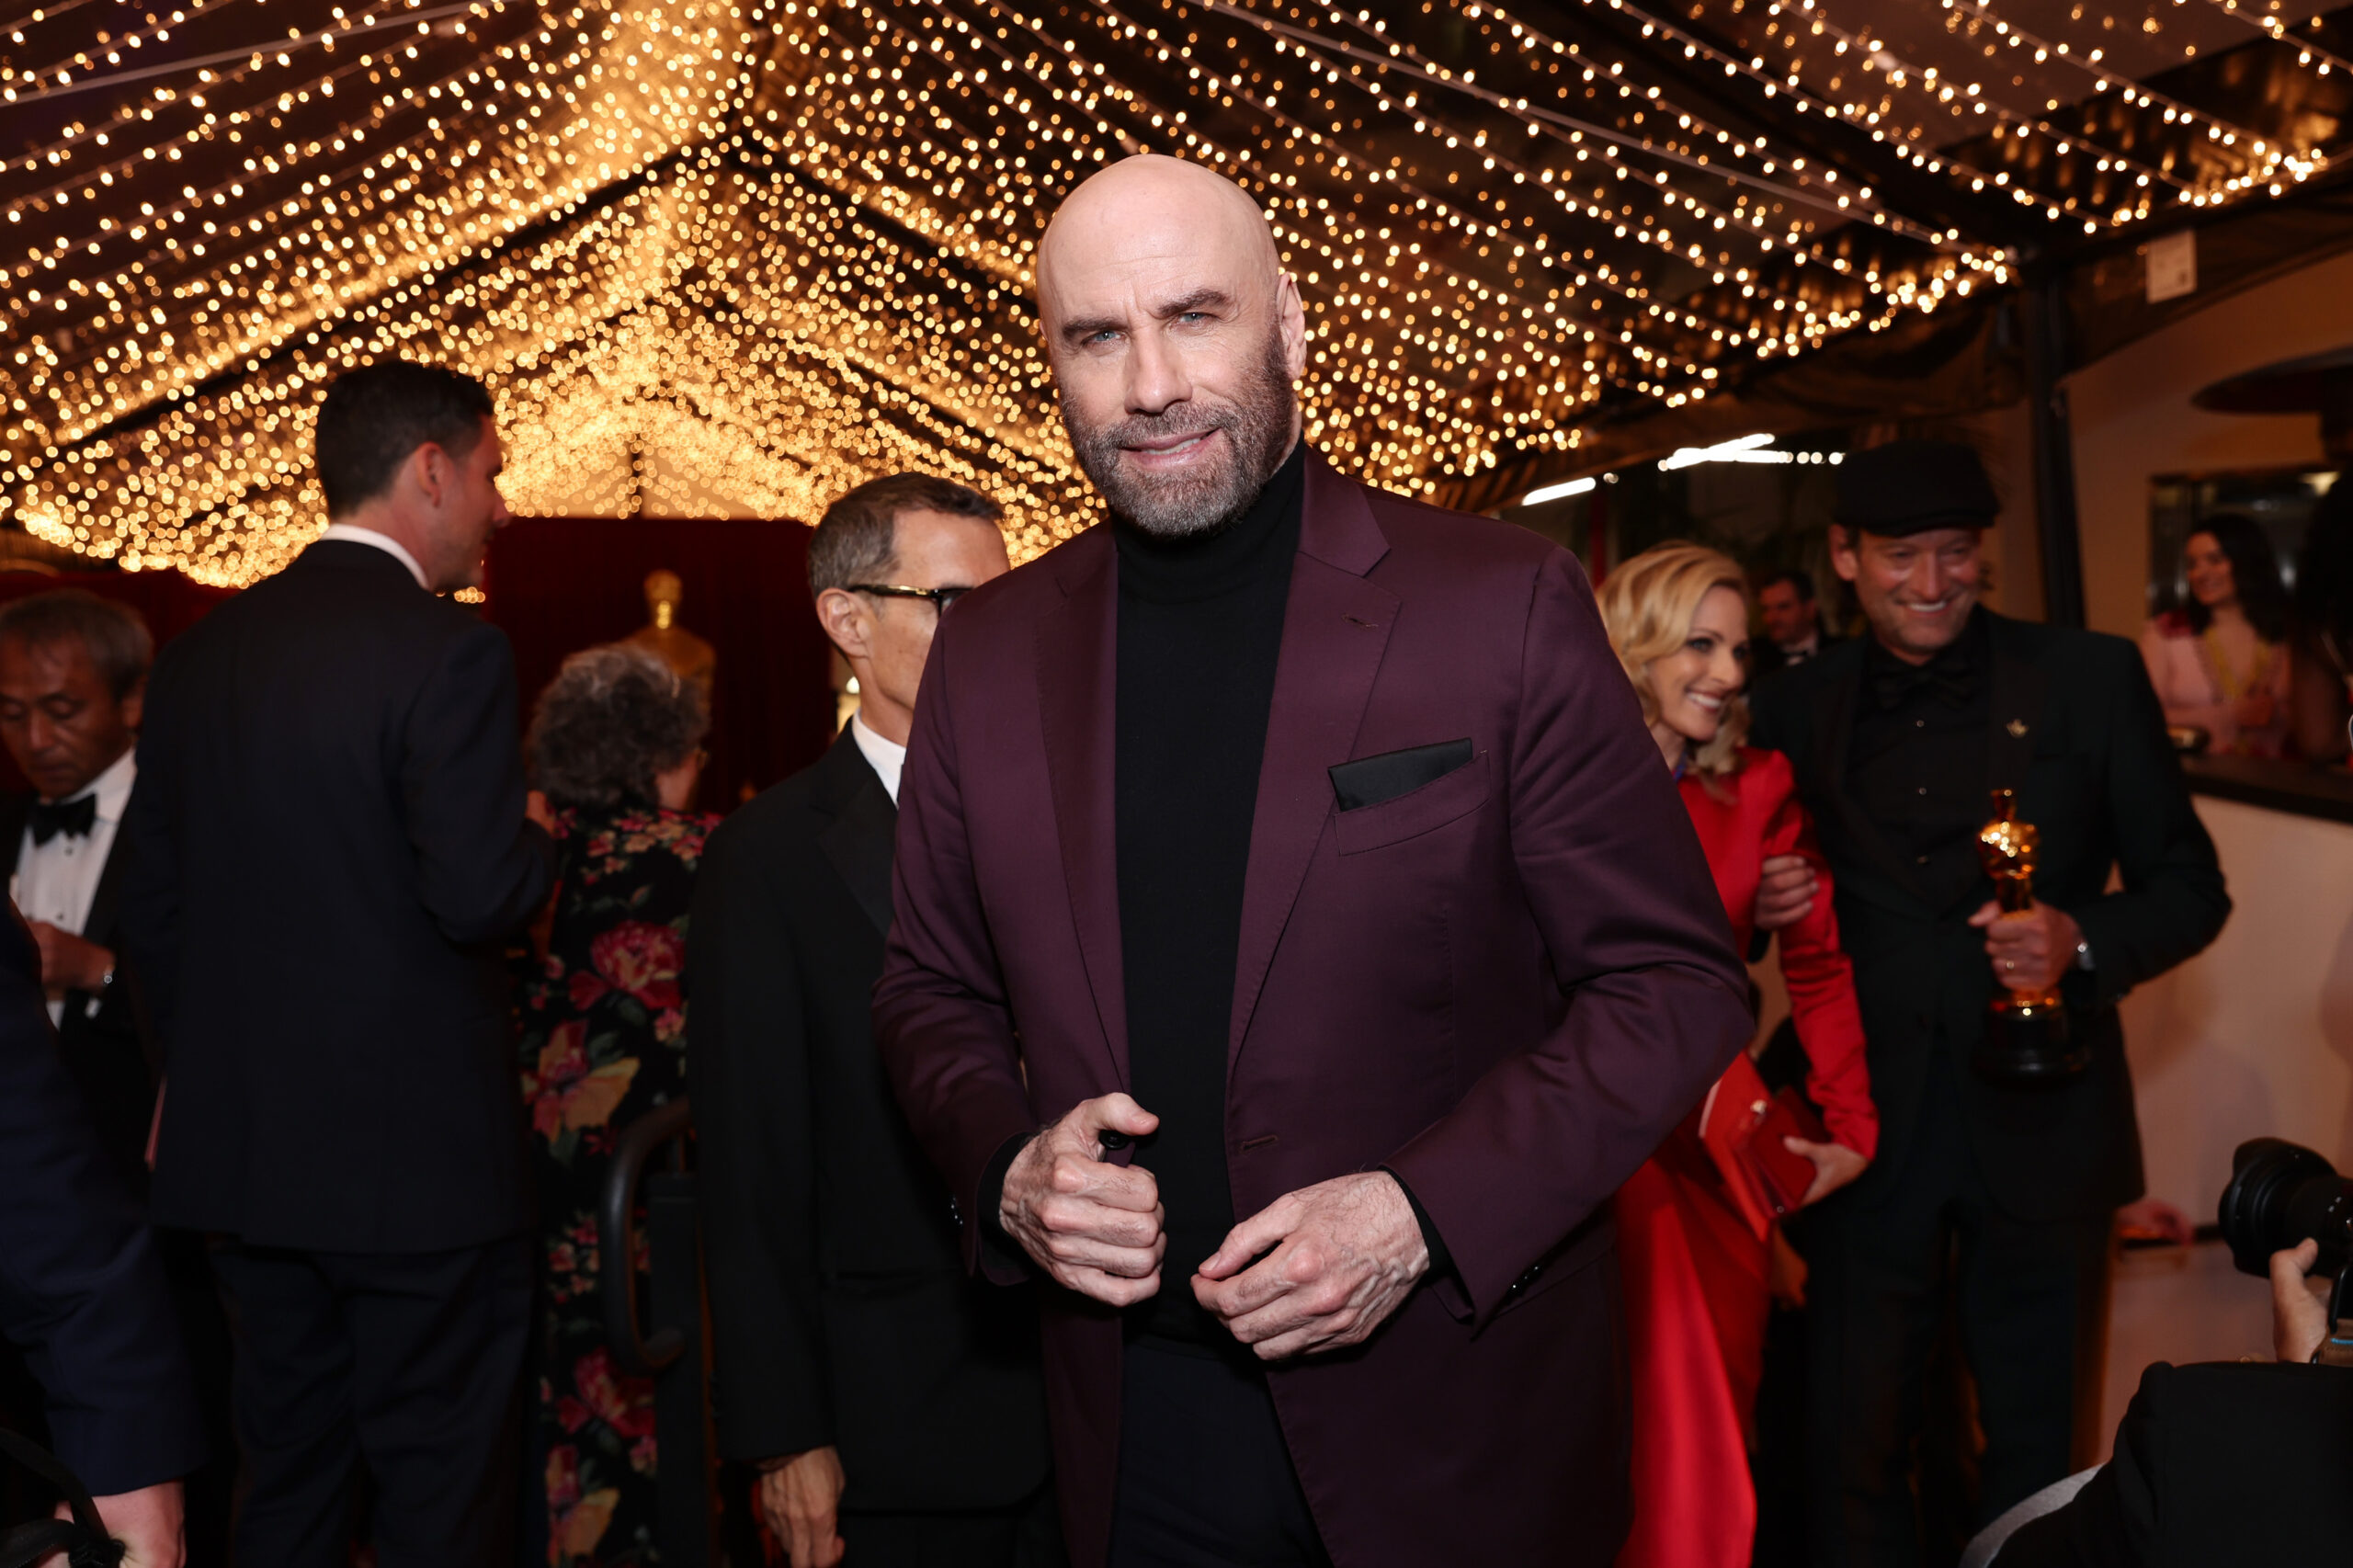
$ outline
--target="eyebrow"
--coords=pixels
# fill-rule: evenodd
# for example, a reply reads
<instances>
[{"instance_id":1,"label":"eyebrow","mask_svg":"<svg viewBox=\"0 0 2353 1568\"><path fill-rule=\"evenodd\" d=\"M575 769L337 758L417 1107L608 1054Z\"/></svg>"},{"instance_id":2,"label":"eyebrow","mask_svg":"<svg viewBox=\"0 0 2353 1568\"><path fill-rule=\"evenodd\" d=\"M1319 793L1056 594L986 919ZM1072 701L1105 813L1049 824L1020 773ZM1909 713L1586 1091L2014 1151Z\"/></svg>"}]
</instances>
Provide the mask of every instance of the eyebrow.
<instances>
[{"instance_id":1,"label":"eyebrow","mask_svg":"<svg viewBox=\"0 0 2353 1568\"><path fill-rule=\"evenodd\" d=\"M1209 307L1232 307L1233 298L1224 290L1212 286L1206 286L1152 307L1148 312L1154 320L1165 320ZM1081 342L1099 332L1124 330L1128 324L1126 319L1108 316L1094 316L1075 319L1066 324L1060 335L1066 343Z\"/></svg>"}]
</instances>

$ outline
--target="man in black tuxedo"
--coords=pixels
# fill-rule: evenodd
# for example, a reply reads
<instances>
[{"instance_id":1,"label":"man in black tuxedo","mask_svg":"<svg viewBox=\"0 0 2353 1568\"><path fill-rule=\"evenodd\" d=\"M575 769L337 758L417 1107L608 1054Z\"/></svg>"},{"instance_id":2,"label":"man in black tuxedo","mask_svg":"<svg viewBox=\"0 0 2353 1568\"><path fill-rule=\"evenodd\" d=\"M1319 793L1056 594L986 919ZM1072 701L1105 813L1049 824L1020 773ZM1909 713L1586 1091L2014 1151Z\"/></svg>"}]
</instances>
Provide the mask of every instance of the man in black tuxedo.
<instances>
[{"instance_id":1,"label":"man in black tuxedo","mask_svg":"<svg viewBox=\"0 0 2353 1568\"><path fill-rule=\"evenodd\" d=\"M0 842L9 855L16 899L38 946L41 981L65 1067L101 1143L129 1191L142 1200L149 1186L145 1153L157 1089L153 1040L140 1026L120 950L119 896L126 856L117 836L135 777L133 747L153 650L152 636L135 609L77 588L29 595L0 608L0 740L34 791L0 797ZM190 1563L200 1568L226 1562L234 1454L227 1415L228 1330L214 1291L200 1235L172 1230L154 1237L182 1330L192 1352L211 1458L188 1482L187 1523Z\"/></svg>"},{"instance_id":2,"label":"man in black tuxedo","mask_svg":"<svg viewBox=\"0 0 2353 1568\"><path fill-rule=\"evenodd\" d=\"M1760 677L1808 662L1842 640L1824 630L1812 574L1801 569L1788 568L1771 573L1756 584L1756 596L1763 636L1752 642L1752 669L1755 676Z\"/></svg>"},{"instance_id":3,"label":"man in black tuxedo","mask_svg":"<svg viewBox=\"0 0 2353 1568\"><path fill-rule=\"evenodd\" d=\"M0 844L8 853L17 902L40 949L42 983L68 1066L108 1153L135 1191L146 1190L145 1149L154 1101L153 1070L119 966L119 892L125 858L116 839L135 777L133 747L153 644L136 611L80 589L38 593L0 608L0 740L34 792L0 797Z\"/></svg>"},{"instance_id":4,"label":"man in black tuxedo","mask_svg":"<svg viewBox=\"0 0 2353 1568\"><path fill-rule=\"evenodd\" d=\"M456 371L383 360L345 374L327 392L317 420L317 460L331 525L288 569L219 608L165 649L152 676L130 815L122 918L131 959L163 1046L166 1078L152 1199L157 1222L221 1234L212 1260L237 1325L234 1406L245 1471L236 1556L277 1568L341 1568L347 1556L353 1473L364 1462L373 1482L375 1553L382 1568L488 1563L502 1557L517 1493L510 1442L531 1292L527 1159L500 943L543 904L551 881L551 841L526 817L511 653L503 635L441 595L478 581L485 541L508 516L495 483L502 453L487 390Z\"/></svg>"},{"instance_id":5,"label":"man in black tuxedo","mask_svg":"<svg viewBox=\"0 0 2353 1568\"><path fill-rule=\"evenodd\" d=\"M984 1568L1058 1562L1032 1299L967 1277L951 1195L906 1128L870 1039L870 999L890 927L897 784L931 633L956 597L1008 569L994 502L944 480L911 472L861 484L831 506L809 542L810 579L822 625L856 676L861 707L821 761L746 804L710 836L698 881L689 942L689 1075L699 1137L720 1451L762 1468L761 1508L795 1568L828 1568L847 1552L851 1568Z\"/></svg>"},{"instance_id":6,"label":"man in black tuxedo","mask_svg":"<svg viewBox=\"0 0 2353 1568\"><path fill-rule=\"evenodd\" d=\"M2078 1381L2095 1374L2112 1213L2143 1190L2137 1126L2116 1000L2211 942L2230 910L2212 845L2193 810L2137 651L2121 639L2008 619L1980 608L1981 538L1998 506L1973 450L1948 443L1904 441L1851 455L1840 470L1831 558L1859 597L1872 632L1759 686L1754 696L1756 743L1789 754L1830 865L1864 1017L1882 1151L1867 1176L1808 1213L1813 1561L1827 1565L1914 1563L1922 1551L1909 1466L1923 1424L1924 1369L1949 1298L1975 1385L1985 1439L1980 1513L1987 1518L2069 1472ZM2091 1065L2070 1082L2005 1088L1972 1068L1998 986L2038 990L2057 983ZM1995 787L2016 789L2019 817L2040 829L2032 912L2000 919L1975 842Z\"/></svg>"}]
</instances>

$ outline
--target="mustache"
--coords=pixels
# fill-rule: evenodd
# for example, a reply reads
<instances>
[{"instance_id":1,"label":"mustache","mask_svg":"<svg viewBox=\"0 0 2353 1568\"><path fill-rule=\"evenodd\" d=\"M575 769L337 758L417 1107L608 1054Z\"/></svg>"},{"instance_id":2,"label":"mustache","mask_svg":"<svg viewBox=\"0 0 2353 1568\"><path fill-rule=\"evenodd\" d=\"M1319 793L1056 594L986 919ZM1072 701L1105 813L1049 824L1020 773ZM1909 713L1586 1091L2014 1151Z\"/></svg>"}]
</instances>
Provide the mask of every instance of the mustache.
<instances>
[{"instance_id":1,"label":"mustache","mask_svg":"<svg viewBox=\"0 0 2353 1568\"><path fill-rule=\"evenodd\" d=\"M1135 415L1090 432L1086 444L1097 452L1108 456L1123 448L1219 430L1230 430L1235 421L1232 411L1187 403L1175 405L1158 415Z\"/></svg>"}]
</instances>

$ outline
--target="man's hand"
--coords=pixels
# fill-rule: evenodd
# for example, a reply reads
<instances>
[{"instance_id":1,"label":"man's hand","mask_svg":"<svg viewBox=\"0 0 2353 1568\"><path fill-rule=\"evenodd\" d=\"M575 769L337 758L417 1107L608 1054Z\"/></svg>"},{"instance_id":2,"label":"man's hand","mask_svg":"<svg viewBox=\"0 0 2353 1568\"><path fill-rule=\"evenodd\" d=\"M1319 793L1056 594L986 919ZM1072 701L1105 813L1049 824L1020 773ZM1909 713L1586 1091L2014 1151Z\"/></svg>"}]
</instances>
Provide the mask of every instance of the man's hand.
<instances>
[{"instance_id":1,"label":"man's hand","mask_svg":"<svg viewBox=\"0 0 2353 1568\"><path fill-rule=\"evenodd\" d=\"M1869 1168L1869 1159L1852 1148L1835 1142L1815 1142L1791 1135L1783 1137L1785 1148L1808 1159L1816 1166L1816 1175L1801 1202L1801 1207L1809 1206L1859 1178Z\"/></svg>"},{"instance_id":2,"label":"man's hand","mask_svg":"<svg viewBox=\"0 0 2353 1568\"><path fill-rule=\"evenodd\" d=\"M2016 991L2043 991L2054 987L2074 964L2082 935L2075 920L2063 910L2040 902L2018 915L2005 915L1996 902L1989 901L1970 918L1969 925L1987 931L1986 949L1997 983Z\"/></svg>"},{"instance_id":3,"label":"man's hand","mask_svg":"<svg viewBox=\"0 0 2353 1568\"><path fill-rule=\"evenodd\" d=\"M543 790L530 790L526 794L526 819L553 835L556 830L556 816L549 798Z\"/></svg>"},{"instance_id":4,"label":"man's hand","mask_svg":"<svg viewBox=\"0 0 2353 1568\"><path fill-rule=\"evenodd\" d=\"M36 921L28 923L39 948L43 989L54 998L72 989L94 993L103 987L106 975L114 968L115 957L111 950L48 923Z\"/></svg>"},{"instance_id":5,"label":"man's hand","mask_svg":"<svg viewBox=\"0 0 2353 1568\"><path fill-rule=\"evenodd\" d=\"M92 1497L106 1533L127 1547L123 1568L181 1568L185 1559L183 1485L176 1480L123 1494ZM42 1568L62 1568L66 1559L61 1554L46 1560ZM72 1510L61 1502L54 1517L70 1519Z\"/></svg>"},{"instance_id":6,"label":"man's hand","mask_svg":"<svg viewBox=\"0 0 2353 1568\"><path fill-rule=\"evenodd\" d=\"M1331 1179L1287 1195L1234 1227L1191 1282L1198 1301L1264 1361L1360 1343L1394 1312L1429 1266L1429 1252L1410 1202L1397 1178L1381 1171Z\"/></svg>"},{"instance_id":7,"label":"man's hand","mask_svg":"<svg viewBox=\"0 0 2353 1568\"><path fill-rule=\"evenodd\" d=\"M833 1568L842 1561L846 1548L836 1530L838 1503L847 1483L835 1449L828 1445L792 1455L763 1470L758 1483L759 1508L769 1531L789 1554L790 1568Z\"/></svg>"},{"instance_id":8,"label":"man's hand","mask_svg":"<svg viewBox=\"0 0 2353 1568\"><path fill-rule=\"evenodd\" d=\"M1164 1214L1152 1172L1106 1163L1101 1135L1108 1131L1135 1139L1155 1131L1158 1119L1124 1093L1084 1101L1019 1151L1006 1171L1000 1205L1000 1222L1008 1234L1058 1283L1082 1295L1121 1308L1145 1300L1156 1293L1165 1247Z\"/></svg>"},{"instance_id":9,"label":"man's hand","mask_svg":"<svg viewBox=\"0 0 2353 1568\"><path fill-rule=\"evenodd\" d=\"M1793 854L1766 858L1754 906L1754 926L1760 932L1777 931L1802 920L1811 911L1819 885L1811 864L1804 857Z\"/></svg>"},{"instance_id":10,"label":"man's hand","mask_svg":"<svg viewBox=\"0 0 2353 1568\"><path fill-rule=\"evenodd\" d=\"M2273 1299L2275 1357L2282 1363L2310 1363L2330 1331L2327 1312L2328 1281L2311 1281L2307 1277L2318 1259L2318 1243L2308 1237L2294 1248L2275 1252L2268 1260Z\"/></svg>"}]
</instances>

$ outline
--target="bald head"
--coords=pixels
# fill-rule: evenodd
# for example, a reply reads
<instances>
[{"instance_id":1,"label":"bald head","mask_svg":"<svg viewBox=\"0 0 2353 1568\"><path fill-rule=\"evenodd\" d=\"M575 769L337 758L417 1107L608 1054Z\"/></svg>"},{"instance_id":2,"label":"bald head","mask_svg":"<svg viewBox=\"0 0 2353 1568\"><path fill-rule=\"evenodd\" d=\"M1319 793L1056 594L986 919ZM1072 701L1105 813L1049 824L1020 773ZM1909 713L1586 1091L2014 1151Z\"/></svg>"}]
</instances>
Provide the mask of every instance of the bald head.
<instances>
[{"instance_id":1,"label":"bald head","mask_svg":"<svg viewBox=\"0 0 2353 1568\"><path fill-rule=\"evenodd\" d=\"M1295 282L1286 274L1264 216L1244 190L1199 164L1144 154L1104 169L1073 191L1051 222L1038 255L1040 314L1065 419L1081 465L1119 514L1147 532L1175 537L1217 531L1241 515L1296 442L1299 420L1291 386L1305 365L1303 317Z\"/></svg>"}]
</instances>

